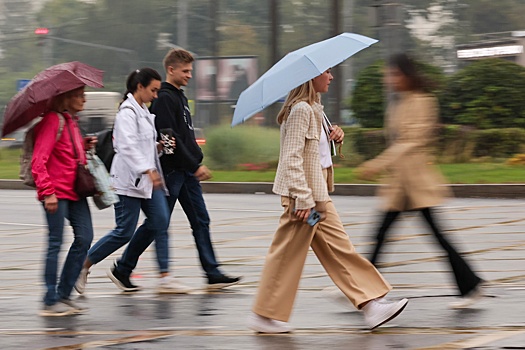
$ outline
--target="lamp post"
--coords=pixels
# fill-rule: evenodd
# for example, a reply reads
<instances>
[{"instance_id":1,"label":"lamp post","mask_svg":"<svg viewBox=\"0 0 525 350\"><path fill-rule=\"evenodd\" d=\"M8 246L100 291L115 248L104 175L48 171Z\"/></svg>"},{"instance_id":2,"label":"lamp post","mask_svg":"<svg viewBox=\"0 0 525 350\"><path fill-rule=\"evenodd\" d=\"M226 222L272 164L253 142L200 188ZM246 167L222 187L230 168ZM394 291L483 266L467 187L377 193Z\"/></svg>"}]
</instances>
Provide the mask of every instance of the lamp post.
<instances>
[{"instance_id":1,"label":"lamp post","mask_svg":"<svg viewBox=\"0 0 525 350\"><path fill-rule=\"evenodd\" d=\"M344 77L342 73L342 66L337 66L332 68L335 78L332 83L334 86L332 95L334 103L333 106L333 110L331 114L331 119L334 124L339 124L341 119L340 116L341 107L342 89L342 80L344 80ZM335 36L341 33L341 22L340 18L341 8L341 4L340 0L332 0L332 15L331 13L332 21L332 36Z\"/></svg>"},{"instance_id":2,"label":"lamp post","mask_svg":"<svg viewBox=\"0 0 525 350\"><path fill-rule=\"evenodd\" d=\"M403 13L401 4L388 0L374 0L371 8L372 20L373 25L378 32L378 36L383 44L383 56L385 63L394 52L395 48L399 46L397 43L398 39L398 30L402 24ZM384 103L386 104L393 96L393 92L387 87L385 87Z\"/></svg>"}]
</instances>

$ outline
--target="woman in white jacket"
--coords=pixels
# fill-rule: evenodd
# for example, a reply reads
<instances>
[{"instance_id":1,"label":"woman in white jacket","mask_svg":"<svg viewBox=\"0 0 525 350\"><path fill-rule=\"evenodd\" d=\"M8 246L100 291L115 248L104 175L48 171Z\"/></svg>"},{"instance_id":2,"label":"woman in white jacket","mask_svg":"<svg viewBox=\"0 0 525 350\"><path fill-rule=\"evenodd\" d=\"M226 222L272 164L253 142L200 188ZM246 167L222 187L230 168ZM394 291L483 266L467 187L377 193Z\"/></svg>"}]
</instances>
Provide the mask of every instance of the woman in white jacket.
<instances>
[{"instance_id":1,"label":"woman in white jacket","mask_svg":"<svg viewBox=\"0 0 525 350\"><path fill-rule=\"evenodd\" d=\"M168 241L169 212L166 199L167 191L163 181L158 152L157 135L154 125L154 115L150 113L146 105L157 97L157 92L160 88L161 78L158 72L150 68L143 68L130 73L126 84L127 90L116 117L113 132L113 145L116 153L112 163L110 172L114 188L119 197L119 203L114 204L116 227L99 241L90 249L82 271L75 287L79 293L83 293L90 267L101 261L127 243L129 243L121 258L108 270L108 276L122 291L131 292L141 289L130 282L130 276L137 263L139 257L155 239L157 256L161 279L159 290L165 293L173 288L175 282L169 278L168 267L169 248ZM136 230L141 209L146 217L144 223ZM177 286L176 291L181 293L181 287Z\"/></svg>"}]
</instances>

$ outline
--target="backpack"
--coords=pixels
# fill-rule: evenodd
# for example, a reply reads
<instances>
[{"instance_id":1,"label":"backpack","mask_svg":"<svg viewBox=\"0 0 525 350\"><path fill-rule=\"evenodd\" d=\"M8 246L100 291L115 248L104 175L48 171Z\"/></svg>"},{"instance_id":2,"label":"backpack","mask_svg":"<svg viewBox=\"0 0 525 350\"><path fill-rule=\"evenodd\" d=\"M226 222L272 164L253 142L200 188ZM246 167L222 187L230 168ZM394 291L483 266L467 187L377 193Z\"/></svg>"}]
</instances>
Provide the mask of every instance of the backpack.
<instances>
[{"instance_id":1,"label":"backpack","mask_svg":"<svg viewBox=\"0 0 525 350\"><path fill-rule=\"evenodd\" d=\"M97 143L95 147L95 152L96 154L104 164L108 172L110 171L111 167L112 161L116 152L115 151L113 145L113 127L99 132L96 134L97 138Z\"/></svg>"},{"instance_id":2,"label":"backpack","mask_svg":"<svg viewBox=\"0 0 525 350\"><path fill-rule=\"evenodd\" d=\"M116 152L113 146L113 127L105 130L101 131L96 134L98 140L95 148L95 152L97 156L101 159L109 174L111 167L112 161ZM125 106L120 109L131 109L136 114L137 114L136 110L130 106ZM137 120L137 127L138 125L138 118Z\"/></svg>"},{"instance_id":3,"label":"backpack","mask_svg":"<svg viewBox=\"0 0 525 350\"><path fill-rule=\"evenodd\" d=\"M36 188L36 185L33 177L31 164L33 156L34 148L34 128L39 123L36 123L28 129L25 135L22 149L22 153L20 157L20 168L19 177L25 185ZM58 113L59 119L59 128L56 136L55 143L60 139L65 123L65 117L60 113Z\"/></svg>"}]
</instances>

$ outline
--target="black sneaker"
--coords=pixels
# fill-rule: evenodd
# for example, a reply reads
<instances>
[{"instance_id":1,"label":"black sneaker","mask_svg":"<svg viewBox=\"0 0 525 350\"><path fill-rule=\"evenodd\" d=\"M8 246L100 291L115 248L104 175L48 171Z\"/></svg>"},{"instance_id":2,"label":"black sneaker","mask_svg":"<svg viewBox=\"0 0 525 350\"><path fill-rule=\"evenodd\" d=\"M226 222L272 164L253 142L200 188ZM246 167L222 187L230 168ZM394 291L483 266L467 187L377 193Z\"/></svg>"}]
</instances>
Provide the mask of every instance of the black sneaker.
<instances>
[{"instance_id":1,"label":"black sneaker","mask_svg":"<svg viewBox=\"0 0 525 350\"><path fill-rule=\"evenodd\" d=\"M226 275L222 274L221 275L213 276L209 276L208 279L208 289L220 289L228 287L239 283L241 279L241 277L230 277Z\"/></svg>"},{"instance_id":2,"label":"black sneaker","mask_svg":"<svg viewBox=\"0 0 525 350\"><path fill-rule=\"evenodd\" d=\"M116 269L116 265L112 265L114 266L109 269L108 268L107 274L108 276L116 286L125 292L132 292L139 291L140 287L135 285L130 282L129 276L126 276L120 273Z\"/></svg>"}]
</instances>

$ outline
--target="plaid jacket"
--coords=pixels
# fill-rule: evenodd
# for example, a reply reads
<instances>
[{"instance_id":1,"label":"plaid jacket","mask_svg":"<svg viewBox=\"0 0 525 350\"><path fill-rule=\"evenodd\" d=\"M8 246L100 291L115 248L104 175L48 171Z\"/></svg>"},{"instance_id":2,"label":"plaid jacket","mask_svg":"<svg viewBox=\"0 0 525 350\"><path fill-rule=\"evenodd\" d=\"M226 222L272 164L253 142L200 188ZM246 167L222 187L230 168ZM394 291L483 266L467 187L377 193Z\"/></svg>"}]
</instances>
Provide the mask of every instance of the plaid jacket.
<instances>
[{"instance_id":1,"label":"plaid jacket","mask_svg":"<svg viewBox=\"0 0 525 350\"><path fill-rule=\"evenodd\" d=\"M328 168L328 177L326 181L321 166L319 152L319 143L322 130L323 106L317 102L311 106L306 102L299 102L293 106L287 120L282 123L280 131L280 157L273 188L274 193L296 199L296 209L304 209L313 208L317 202L324 202L329 200L329 191L333 191L333 170Z\"/></svg>"}]
</instances>

